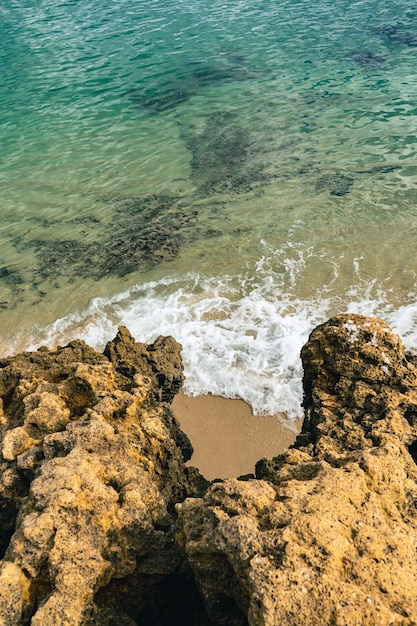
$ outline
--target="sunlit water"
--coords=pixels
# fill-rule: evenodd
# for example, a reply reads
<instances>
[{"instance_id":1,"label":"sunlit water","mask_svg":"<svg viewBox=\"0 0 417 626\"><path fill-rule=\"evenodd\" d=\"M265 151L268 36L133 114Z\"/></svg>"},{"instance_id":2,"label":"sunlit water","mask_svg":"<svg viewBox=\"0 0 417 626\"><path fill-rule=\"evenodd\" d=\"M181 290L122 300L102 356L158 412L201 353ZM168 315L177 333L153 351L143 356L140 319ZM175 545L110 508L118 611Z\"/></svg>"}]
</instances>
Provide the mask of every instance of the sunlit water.
<instances>
[{"instance_id":1,"label":"sunlit water","mask_svg":"<svg viewBox=\"0 0 417 626\"><path fill-rule=\"evenodd\" d=\"M0 104L1 142L0 193L0 304L2 354L81 337L101 348L121 324L127 325L138 341L151 341L159 334L171 334L182 343L188 393L213 393L246 399L257 413L300 415L301 381L299 351L314 326L337 312L350 311L381 316L400 332L409 348L417 347L417 152L417 10L410 0L321 0L315 3L298 0L204 0L188 1L5 0L0 7L1 61Z\"/></svg>"}]
</instances>

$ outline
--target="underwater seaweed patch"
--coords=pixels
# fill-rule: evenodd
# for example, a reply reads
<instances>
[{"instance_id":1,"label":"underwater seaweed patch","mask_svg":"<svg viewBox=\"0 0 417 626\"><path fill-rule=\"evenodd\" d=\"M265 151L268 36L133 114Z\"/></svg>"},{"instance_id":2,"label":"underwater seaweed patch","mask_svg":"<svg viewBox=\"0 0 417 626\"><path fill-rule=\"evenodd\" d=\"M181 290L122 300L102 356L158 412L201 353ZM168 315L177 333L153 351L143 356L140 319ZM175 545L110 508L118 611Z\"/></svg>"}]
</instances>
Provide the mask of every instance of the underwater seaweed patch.
<instances>
[{"instance_id":1,"label":"underwater seaweed patch","mask_svg":"<svg viewBox=\"0 0 417 626\"><path fill-rule=\"evenodd\" d=\"M240 193L249 191L256 186L269 180L263 164L255 161L256 148L253 133L245 127L237 123L237 118L233 113L225 112L216 112L208 116L203 130L199 132L185 128L181 128L181 136L191 154L191 178L199 194L203 196L208 196L215 193L230 192Z\"/></svg>"},{"instance_id":2,"label":"underwater seaweed patch","mask_svg":"<svg viewBox=\"0 0 417 626\"><path fill-rule=\"evenodd\" d=\"M44 239L33 239L28 241L18 237L14 242L16 248L32 247L39 266L33 270L33 288L37 287L42 280L55 279L65 276L71 283L77 278L91 277L96 280L109 276L121 277L140 269L147 270L160 263L177 257L184 242L191 236L197 216L197 212L183 207L173 199L166 196L153 195L145 197L131 197L114 202L114 217L107 223L102 223L101 228L96 231L99 238L91 241L82 241L76 238L62 240Z\"/></svg>"},{"instance_id":3,"label":"underwater seaweed patch","mask_svg":"<svg viewBox=\"0 0 417 626\"><path fill-rule=\"evenodd\" d=\"M347 194L350 190L353 184L353 178L340 173L334 173L330 174L326 174L320 177L316 182L316 191L326 190L325 189L329 191L331 195L339 196L343 196Z\"/></svg>"},{"instance_id":4,"label":"underwater seaweed patch","mask_svg":"<svg viewBox=\"0 0 417 626\"><path fill-rule=\"evenodd\" d=\"M172 75L167 79L149 87L141 88L132 88L127 94L130 100L134 105L152 112L157 113L173 109L210 86L245 80L255 75L242 65L242 59L225 64L194 63L184 68L178 76Z\"/></svg>"},{"instance_id":5,"label":"underwater seaweed patch","mask_svg":"<svg viewBox=\"0 0 417 626\"><path fill-rule=\"evenodd\" d=\"M168 85L161 86L156 90L143 90L134 89L130 90L128 94L129 98L134 105L148 110L151 112L157 113L172 109L193 96L195 91L183 85Z\"/></svg>"},{"instance_id":6,"label":"underwater seaweed patch","mask_svg":"<svg viewBox=\"0 0 417 626\"><path fill-rule=\"evenodd\" d=\"M21 293L25 291L25 279L21 272L15 268L5 265L0 268L0 289L1 293L0 308L0 313L13 307L16 302L21 300Z\"/></svg>"},{"instance_id":7,"label":"underwater seaweed patch","mask_svg":"<svg viewBox=\"0 0 417 626\"><path fill-rule=\"evenodd\" d=\"M24 281L23 276L16 269L10 268L6 266L0 267L0 279L7 285L13 287L17 285L21 285Z\"/></svg>"},{"instance_id":8,"label":"underwater seaweed patch","mask_svg":"<svg viewBox=\"0 0 417 626\"><path fill-rule=\"evenodd\" d=\"M39 267L33 272L36 279L36 285L42 280L55 279L64 275L68 277L70 281L76 276L86 277L89 276L94 276L95 266L95 258L98 252L96 249L96 244L84 243L74 239L61 240L39 239L35 239L28 242L28 246L32 247L39 263Z\"/></svg>"},{"instance_id":9,"label":"underwater seaweed patch","mask_svg":"<svg viewBox=\"0 0 417 626\"><path fill-rule=\"evenodd\" d=\"M395 25L384 25L379 27L371 29L373 33L395 43L402 44L406 45L410 47L417 47L417 34L406 30L403 27Z\"/></svg>"},{"instance_id":10,"label":"underwater seaweed patch","mask_svg":"<svg viewBox=\"0 0 417 626\"><path fill-rule=\"evenodd\" d=\"M355 63L363 69L368 70L378 69L384 65L386 61L386 58L382 56L369 51L362 51L352 54L350 57Z\"/></svg>"},{"instance_id":11,"label":"underwater seaweed patch","mask_svg":"<svg viewBox=\"0 0 417 626\"><path fill-rule=\"evenodd\" d=\"M377 164L376 165L370 166L366 168L356 170L356 173L361 174L382 174L389 173L403 169L403 165L383 164L381 165Z\"/></svg>"},{"instance_id":12,"label":"underwater seaweed patch","mask_svg":"<svg viewBox=\"0 0 417 626\"><path fill-rule=\"evenodd\" d=\"M107 245L107 257L105 263L105 270L110 272L112 267L117 266L117 275L122 276L142 266L152 267L164 261L178 257L180 249L190 235L198 216L197 211L188 209L177 203L167 196L152 195L145 197L132 197L119 201L116 205L116 218L111 229L110 238Z\"/></svg>"}]
</instances>

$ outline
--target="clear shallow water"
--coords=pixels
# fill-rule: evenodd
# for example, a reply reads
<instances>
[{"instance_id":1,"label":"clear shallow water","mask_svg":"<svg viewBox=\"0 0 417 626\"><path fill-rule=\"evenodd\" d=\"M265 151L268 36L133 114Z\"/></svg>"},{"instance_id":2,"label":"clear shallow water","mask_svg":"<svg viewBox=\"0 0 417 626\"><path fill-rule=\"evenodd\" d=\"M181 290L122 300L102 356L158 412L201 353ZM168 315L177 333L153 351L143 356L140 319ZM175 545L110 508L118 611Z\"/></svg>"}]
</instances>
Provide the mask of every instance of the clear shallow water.
<instances>
[{"instance_id":1,"label":"clear shallow water","mask_svg":"<svg viewBox=\"0 0 417 626\"><path fill-rule=\"evenodd\" d=\"M312 328L330 315L346 310L379 315L400 332L409 348L417 346L416 266L417 128L417 11L408 0L354 2L254 1L111 2L87 0L6 2L0 8L1 51L0 114L2 150L0 160L0 343L3 353L61 343L80 335L99 348L112 337L118 324L126 324L138 340L150 341L158 334L172 334L183 344L188 393L213 393L246 399L257 413L300 414L301 393L299 351Z\"/></svg>"}]
</instances>

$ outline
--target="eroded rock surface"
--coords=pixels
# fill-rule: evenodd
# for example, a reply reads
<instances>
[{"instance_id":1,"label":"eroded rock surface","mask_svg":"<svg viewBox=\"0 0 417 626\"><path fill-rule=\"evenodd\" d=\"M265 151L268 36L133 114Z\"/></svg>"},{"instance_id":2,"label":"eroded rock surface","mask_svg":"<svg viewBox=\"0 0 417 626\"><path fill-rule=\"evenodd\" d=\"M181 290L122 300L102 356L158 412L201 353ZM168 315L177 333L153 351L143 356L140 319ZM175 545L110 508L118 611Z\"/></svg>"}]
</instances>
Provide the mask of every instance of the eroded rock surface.
<instances>
[{"instance_id":1,"label":"eroded rock surface","mask_svg":"<svg viewBox=\"0 0 417 626\"><path fill-rule=\"evenodd\" d=\"M193 450L168 407L183 381L180 347L172 338L159 338L151 345L138 344L123 327L101 355L79 340L52 351L45 349L0 360L0 559L0 626L73 626L95 625L146 626L243 626L412 626L417 624L417 359L405 353L401 340L383 321L356 315L339 315L314 330L303 350L305 421L295 444L285 454L257 462L256 475L207 483L197 470L183 466Z\"/></svg>"},{"instance_id":2,"label":"eroded rock surface","mask_svg":"<svg viewBox=\"0 0 417 626\"><path fill-rule=\"evenodd\" d=\"M53 351L44 349L0 361L1 432L0 481L0 605L0 625L25 624L48 626L88 624L148 624L205 623L192 574L173 536L174 505L192 492L183 463L192 453L191 445L180 429L167 404L182 384L180 346L171 338L160 338L150 346L136 343L127 330L121 327L115 340L108 344L104 354L99 354L79 340Z\"/></svg>"},{"instance_id":3,"label":"eroded rock surface","mask_svg":"<svg viewBox=\"0 0 417 626\"><path fill-rule=\"evenodd\" d=\"M405 354L401 341L384 322L356 315L340 315L315 329L303 350L305 422L295 445L285 453L271 460L261 460L256 466L256 478L245 480L230 479L213 484L203 498L188 498L178 507L177 539L183 546L205 599L210 617L217 624L227 625L304 626L330 625L345 626L417 625L417 467L414 459L417 449L417 371L413 359Z\"/></svg>"}]
</instances>

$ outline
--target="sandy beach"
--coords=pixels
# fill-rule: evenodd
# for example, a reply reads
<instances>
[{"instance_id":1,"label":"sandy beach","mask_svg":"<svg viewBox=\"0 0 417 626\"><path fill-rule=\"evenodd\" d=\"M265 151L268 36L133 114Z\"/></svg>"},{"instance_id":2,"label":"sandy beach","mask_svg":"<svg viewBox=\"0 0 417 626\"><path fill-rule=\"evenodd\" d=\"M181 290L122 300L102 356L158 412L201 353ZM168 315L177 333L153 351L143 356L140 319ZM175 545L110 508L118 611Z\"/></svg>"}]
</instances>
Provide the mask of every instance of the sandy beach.
<instances>
[{"instance_id":1,"label":"sandy beach","mask_svg":"<svg viewBox=\"0 0 417 626\"><path fill-rule=\"evenodd\" d=\"M284 451L294 440L301 426L301 419L297 422L285 422L285 416L254 416L250 406L242 400L227 399L211 395L190 397L181 392L173 400L172 408L182 427L189 437L194 447L194 454L189 464L196 466L207 479L234 477L254 472L255 463L262 457L270 458Z\"/></svg>"}]
</instances>

